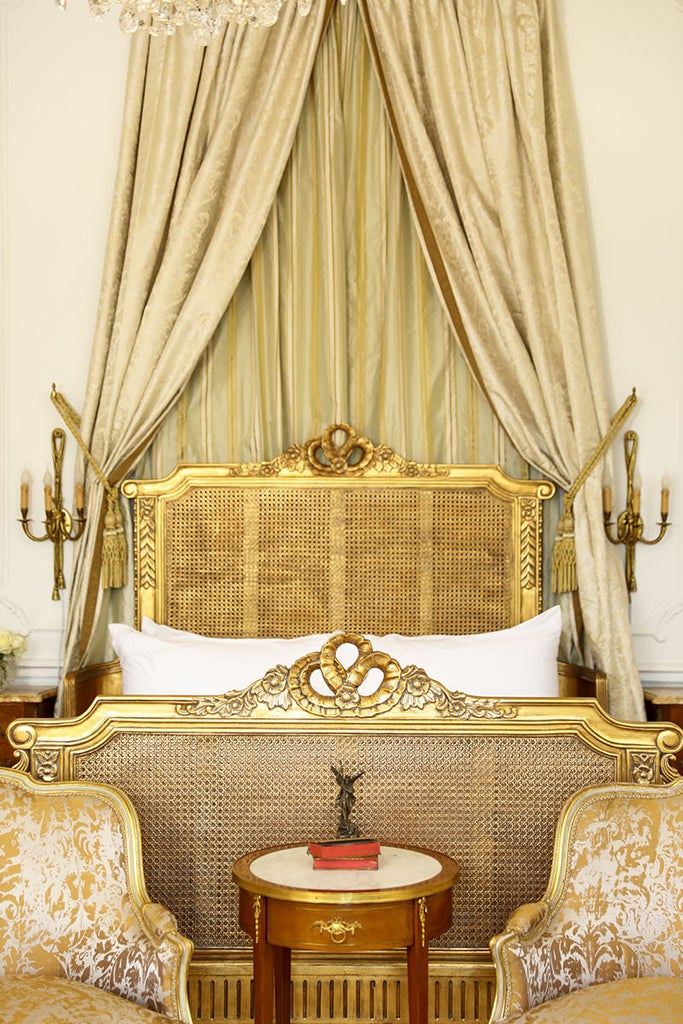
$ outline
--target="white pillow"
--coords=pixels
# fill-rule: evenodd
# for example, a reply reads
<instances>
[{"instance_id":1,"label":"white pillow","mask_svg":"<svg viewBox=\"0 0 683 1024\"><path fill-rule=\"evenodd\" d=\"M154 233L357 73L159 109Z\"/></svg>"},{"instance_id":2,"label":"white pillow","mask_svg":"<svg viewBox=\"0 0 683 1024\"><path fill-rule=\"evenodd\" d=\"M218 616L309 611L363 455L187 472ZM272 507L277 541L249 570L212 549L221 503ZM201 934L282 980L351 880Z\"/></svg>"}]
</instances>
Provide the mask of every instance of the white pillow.
<instances>
[{"instance_id":1,"label":"white pillow","mask_svg":"<svg viewBox=\"0 0 683 1024\"><path fill-rule=\"evenodd\" d=\"M318 651L328 638L328 634L286 639L238 639L210 638L158 626L148 620L145 632L140 632L124 624L109 624L109 630L113 647L121 662L123 694L175 695L216 694L243 688L264 676L266 672L279 664L289 667L302 655Z\"/></svg>"},{"instance_id":2,"label":"white pillow","mask_svg":"<svg viewBox=\"0 0 683 1024\"><path fill-rule=\"evenodd\" d=\"M416 665L448 689L478 696L519 697L559 697L557 660L562 621L560 608L556 606L523 623L505 630L481 634L454 636L441 635L412 637L397 635L369 637L374 647L390 655L403 667Z\"/></svg>"},{"instance_id":3,"label":"white pillow","mask_svg":"<svg viewBox=\"0 0 683 1024\"><path fill-rule=\"evenodd\" d=\"M249 639L211 638L161 625L144 618L141 633L123 624L111 624L109 628L114 648L122 663L123 694L218 694L245 687L279 664L289 667L302 655L319 651L330 634L316 634L290 639ZM557 655L561 628L561 611L555 607L524 623L503 631L463 636L368 636L374 648L390 655L403 667L415 664L447 688L479 696L558 697Z\"/></svg>"}]
</instances>

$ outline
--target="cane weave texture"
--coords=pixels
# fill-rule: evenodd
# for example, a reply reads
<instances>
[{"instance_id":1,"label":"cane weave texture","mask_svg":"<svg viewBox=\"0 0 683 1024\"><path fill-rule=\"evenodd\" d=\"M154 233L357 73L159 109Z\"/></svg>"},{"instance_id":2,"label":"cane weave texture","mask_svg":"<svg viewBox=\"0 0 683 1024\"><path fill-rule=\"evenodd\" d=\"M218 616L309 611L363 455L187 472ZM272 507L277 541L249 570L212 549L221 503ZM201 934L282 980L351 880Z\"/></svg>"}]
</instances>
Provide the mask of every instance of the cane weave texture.
<instances>
[{"instance_id":1,"label":"cane weave texture","mask_svg":"<svg viewBox=\"0 0 683 1024\"><path fill-rule=\"evenodd\" d=\"M481 488L469 490L417 488L306 488L261 484L259 489L205 488L193 490L165 503L165 606L167 624L209 635L286 637L341 629L376 634L474 633L506 628L513 624L512 506Z\"/></svg>"},{"instance_id":2,"label":"cane weave texture","mask_svg":"<svg viewBox=\"0 0 683 1024\"><path fill-rule=\"evenodd\" d=\"M457 887L452 928L434 945L482 950L521 899L543 891L549 869L555 823L564 799L583 785L611 781L615 776L615 761L572 736L467 735L414 732L319 732L312 730L263 734L232 729L229 734L156 732L117 734L101 747L73 759L76 779L105 779L127 791L140 814L147 878L157 898L172 908L181 929L203 950L243 947L249 942L238 926L231 874L232 861L247 851L282 843L304 843L314 837L328 837L336 833L335 785L331 764L362 765L365 772L357 784L360 834L380 836L381 842L433 847L453 856L461 865L461 882Z\"/></svg>"}]
</instances>

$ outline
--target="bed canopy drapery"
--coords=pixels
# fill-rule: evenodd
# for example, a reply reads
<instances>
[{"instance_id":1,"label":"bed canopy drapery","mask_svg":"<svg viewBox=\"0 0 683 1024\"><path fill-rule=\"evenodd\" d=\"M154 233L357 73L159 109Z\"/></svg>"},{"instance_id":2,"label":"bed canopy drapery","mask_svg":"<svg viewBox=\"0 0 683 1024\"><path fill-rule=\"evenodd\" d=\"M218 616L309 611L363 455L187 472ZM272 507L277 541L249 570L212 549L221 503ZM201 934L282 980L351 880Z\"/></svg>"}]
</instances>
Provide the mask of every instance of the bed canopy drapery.
<instances>
[{"instance_id":1,"label":"bed canopy drapery","mask_svg":"<svg viewBox=\"0 0 683 1024\"><path fill-rule=\"evenodd\" d=\"M381 88L423 252L452 329L504 429L524 459L566 489L610 422L567 90L551 0L433 0L404 6L382 0L357 0ZM229 304L265 224L290 153L308 83L333 4L316 5L305 20L284 7L277 25L264 31L232 26L205 51L180 34L168 40L139 38L133 41L122 143L102 293L82 423L89 448L113 484L130 472L182 391ZM622 718L643 718L641 690L632 649L623 576L602 531L599 482L590 478L575 503L578 578L586 632L584 658L600 664L610 675L612 712ZM101 486L88 478L90 519L73 568L65 644L67 666L87 659L99 602L99 526L103 502Z\"/></svg>"}]
</instances>

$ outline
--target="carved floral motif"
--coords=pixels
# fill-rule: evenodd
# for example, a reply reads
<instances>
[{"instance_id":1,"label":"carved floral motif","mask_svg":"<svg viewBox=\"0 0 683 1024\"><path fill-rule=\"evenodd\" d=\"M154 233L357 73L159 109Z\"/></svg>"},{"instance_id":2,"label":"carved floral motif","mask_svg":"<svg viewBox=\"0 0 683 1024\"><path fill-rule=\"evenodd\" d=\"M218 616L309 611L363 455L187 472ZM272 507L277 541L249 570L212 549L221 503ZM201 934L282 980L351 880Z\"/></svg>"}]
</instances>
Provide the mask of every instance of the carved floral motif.
<instances>
[{"instance_id":1,"label":"carved floral motif","mask_svg":"<svg viewBox=\"0 0 683 1024\"><path fill-rule=\"evenodd\" d=\"M259 708L288 710L293 704L310 713L325 717L376 717L397 706L404 711L423 709L430 704L441 717L463 719L509 719L517 716L517 707L491 698L473 697L458 691L452 692L428 676L424 670L413 665L403 668L386 653L373 650L370 640L356 634L339 633L329 639L320 651L303 656L289 669L279 665L242 691L203 697L177 706L177 713L185 717L247 718ZM359 653L348 669L335 657L341 645L352 645ZM376 669L382 673L381 681L371 694L363 694L360 689L369 672ZM311 680L314 672L320 672L328 693L313 687Z\"/></svg>"}]
</instances>

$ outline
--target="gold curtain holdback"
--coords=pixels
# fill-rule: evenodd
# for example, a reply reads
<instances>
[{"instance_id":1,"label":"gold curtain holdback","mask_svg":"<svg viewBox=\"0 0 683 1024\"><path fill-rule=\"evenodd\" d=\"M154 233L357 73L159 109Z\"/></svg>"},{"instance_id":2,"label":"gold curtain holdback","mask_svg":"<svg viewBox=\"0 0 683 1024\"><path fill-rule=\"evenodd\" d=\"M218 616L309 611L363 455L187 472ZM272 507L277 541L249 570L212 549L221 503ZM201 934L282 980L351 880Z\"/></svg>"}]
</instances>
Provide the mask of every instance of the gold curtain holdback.
<instances>
[{"instance_id":1,"label":"gold curtain holdback","mask_svg":"<svg viewBox=\"0 0 683 1024\"><path fill-rule=\"evenodd\" d=\"M569 489L563 494L562 511L552 552L552 573L551 586L555 594L578 591L577 581L573 505L575 497L598 463L610 447L616 435L637 402L636 388L635 387L611 420L608 430L593 452Z\"/></svg>"},{"instance_id":2,"label":"gold curtain holdback","mask_svg":"<svg viewBox=\"0 0 683 1024\"><path fill-rule=\"evenodd\" d=\"M127 581L127 548L120 505L119 489L110 483L87 447L80 432L80 417L62 394L58 392L53 383L50 397L82 451L93 471L105 490L107 501L107 510L105 514L102 544L101 584L103 589L119 588L125 586Z\"/></svg>"}]
</instances>

